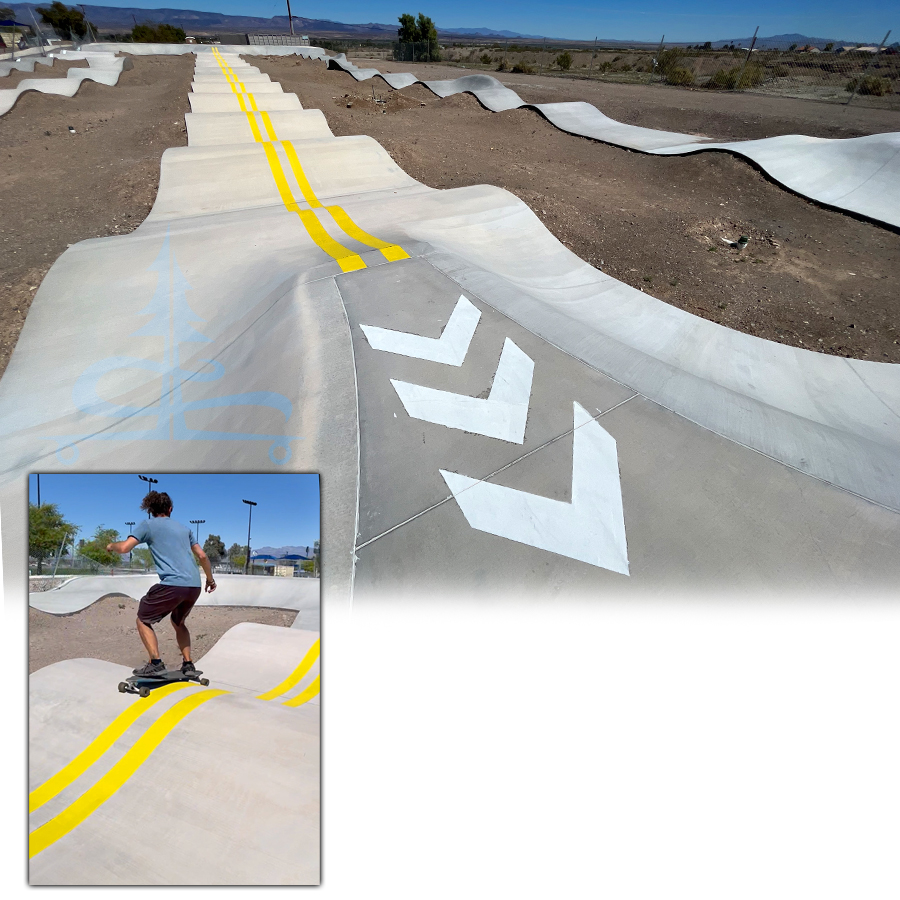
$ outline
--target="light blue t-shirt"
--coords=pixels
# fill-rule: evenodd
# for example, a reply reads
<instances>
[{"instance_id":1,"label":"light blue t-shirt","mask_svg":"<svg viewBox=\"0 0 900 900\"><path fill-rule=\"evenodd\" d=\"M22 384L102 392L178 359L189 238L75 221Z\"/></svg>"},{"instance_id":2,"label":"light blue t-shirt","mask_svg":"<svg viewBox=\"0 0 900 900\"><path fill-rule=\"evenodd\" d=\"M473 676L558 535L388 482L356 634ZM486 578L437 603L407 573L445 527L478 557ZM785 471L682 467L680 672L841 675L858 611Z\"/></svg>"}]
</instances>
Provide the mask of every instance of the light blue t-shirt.
<instances>
[{"instance_id":1,"label":"light blue t-shirt","mask_svg":"<svg viewBox=\"0 0 900 900\"><path fill-rule=\"evenodd\" d=\"M201 587L200 574L191 548L196 542L192 531L180 523L168 517L154 517L137 524L131 534L141 543L146 543L152 555L161 584L173 586Z\"/></svg>"}]
</instances>

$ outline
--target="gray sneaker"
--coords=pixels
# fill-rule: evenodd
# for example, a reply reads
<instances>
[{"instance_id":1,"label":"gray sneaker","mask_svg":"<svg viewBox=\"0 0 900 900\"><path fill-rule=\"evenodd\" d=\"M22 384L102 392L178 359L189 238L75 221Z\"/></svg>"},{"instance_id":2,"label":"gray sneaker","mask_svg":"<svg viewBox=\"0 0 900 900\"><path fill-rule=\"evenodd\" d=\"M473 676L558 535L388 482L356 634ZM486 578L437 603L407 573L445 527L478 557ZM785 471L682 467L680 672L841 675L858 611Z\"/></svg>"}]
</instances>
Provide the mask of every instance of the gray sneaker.
<instances>
[{"instance_id":1,"label":"gray sneaker","mask_svg":"<svg viewBox=\"0 0 900 900\"><path fill-rule=\"evenodd\" d=\"M137 668L133 670L133 674L137 676L147 676L160 675L166 671L165 664L161 661L158 663L149 662L141 668Z\"/></svg>"},{"instance_id":2,"label":"gray sneaker","mask_svg":"<svg viewBox=\"0 0 900 900\"><path fill-rule=\"evenodd\" d=\"M182 674L185 675L196 672L196 669L192 661L185 660L182 664L181 669Z\"/></svg>"}]
</instances>

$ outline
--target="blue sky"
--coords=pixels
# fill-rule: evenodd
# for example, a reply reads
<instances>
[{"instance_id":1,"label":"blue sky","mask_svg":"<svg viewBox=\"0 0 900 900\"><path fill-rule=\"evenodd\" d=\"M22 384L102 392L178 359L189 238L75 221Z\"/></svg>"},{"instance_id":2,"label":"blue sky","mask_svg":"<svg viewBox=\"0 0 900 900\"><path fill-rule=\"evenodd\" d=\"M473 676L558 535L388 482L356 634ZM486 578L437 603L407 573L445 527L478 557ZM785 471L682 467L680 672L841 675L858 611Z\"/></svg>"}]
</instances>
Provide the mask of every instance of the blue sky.
<instances>
[{"instance_id":1,"label":"blue sky","mask_svg":"<svg viewBox=\"0 0 900 900\"><path fill-rule=\"evenodd\" d=\"M658 40L664 32L668 40L688 42L748 37L759 24L761 36L797 32L812 36L878 43L889 28L894 30L891 40L900 39L900 5L894 0L870 0L858 6L842 0L801 0L789 3L761 0L754 4L716 3L705 0L683 0L679 3L645 0L634 3L623 0L550 4L533 0L468 0L415 2L384 0L315 0L306 3L292 2L293 14L348 23L394 23L401 12L424 13L444 27L484 27L557 37L591 40L595 35L615 39ZM186 0L182 3L123 0L108 0L102 5L153 9L168 7L267 17L286 14L285 0Z\"/></svg>"},{"instance_id":2,"label":"blue sky","mask_svg":"<svg viewBox=\"0 0 900 900\"><path fill-rule=\"evenodd\" d=\"M259 504L253 508L251 547L312 546L320 533L319 477L315 474L240 474L236 475L202 474L181 475L144 473L160 482L153 488L169 493L174 505L173 518L189 525L190 519L205 519L206 523L199 526L201 543L212 533L219 534L228 549L233 543L246 544L249 508L242 500L253 500ZM40 479L41 503L56 503L66 519L80 526L79 538L89 539L99 525L118 529L123 538L127 532L126 521L136 521L147 514L139 509L147 487L135 474L41 474ZM30 502L36 502L36 475L29 477Z\"/></svg>"}]
</instances>

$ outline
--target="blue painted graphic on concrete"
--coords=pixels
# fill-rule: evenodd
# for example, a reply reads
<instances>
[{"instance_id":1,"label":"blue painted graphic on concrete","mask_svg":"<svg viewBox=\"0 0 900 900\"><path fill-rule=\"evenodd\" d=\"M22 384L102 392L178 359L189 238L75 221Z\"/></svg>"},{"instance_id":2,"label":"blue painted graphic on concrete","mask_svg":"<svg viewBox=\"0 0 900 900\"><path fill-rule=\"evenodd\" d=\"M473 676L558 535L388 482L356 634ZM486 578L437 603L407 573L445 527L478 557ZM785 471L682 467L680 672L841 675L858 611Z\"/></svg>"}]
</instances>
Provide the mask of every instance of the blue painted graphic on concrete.
<instances>
[{"instance_id":1,"label":"blue painted graphic on concrete","mask_svg":"<svg viewBox=\"0 0 900 900\"><path fill-rule=\"evenodd\" d=\"M291 457L290 442L303 438L281 435L201 430L188 427L185 416L188 411L233 406L263 406L281 411L287 421L292 413L292 402L281 393L262 391L234 394L185 402L182 397L182 386L186 383L214 382L226 373L222 364L212 359L200 359L201 371L191 371L181 368L179 361L179 345L183 343L207 343L211 340L193 327L204 321L189 306L185 295L190 288L171 249L167 233L160 252L149 270L158 274L156 291L148 304L139 314L154 317L131 335L163 337L165 348L163 361L124 356L109 357L92 364L79 376L73 388L72 399L78 409L87 414L121 420L137 417L156 416L156 427L133 430L102 430L89 434L55 436L58 459L66 464L73 464L80 454L76 444L89 440L270 440L269 457L276 464L285 464ZM158 403L142 406L119 405L103 400L98 391L99 380L107 374L126 369L140 369L163 377ZM283 458L275 458L278 450L284 450Z\"/></svg>"}]
</instances>

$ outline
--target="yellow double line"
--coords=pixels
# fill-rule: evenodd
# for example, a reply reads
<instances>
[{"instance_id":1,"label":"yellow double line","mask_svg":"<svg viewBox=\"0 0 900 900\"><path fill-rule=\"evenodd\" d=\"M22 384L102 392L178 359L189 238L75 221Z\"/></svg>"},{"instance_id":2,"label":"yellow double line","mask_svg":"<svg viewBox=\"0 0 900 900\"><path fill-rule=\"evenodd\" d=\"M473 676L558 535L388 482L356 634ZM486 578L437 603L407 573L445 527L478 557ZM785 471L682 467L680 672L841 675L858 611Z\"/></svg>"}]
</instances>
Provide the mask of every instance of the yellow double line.
<instances>
[{"instance_id":1,"label":"yellow double line","mask_svg":"<svg viewBox=\"0 0 900 900\"><path fill-rule=\"evenodd\" d=\"M231 692L218 689L197 691L174 704L152 723L115 765L93 785L61 812L29 834L29 857L33 857L74 829L120 789L179 722L200 705L214 698ZM125 731L154 705L166 697L189 686L185 683L177 683L157 689L147 698L137 701L115 719L79 754L58 772L29 794L29 813L34 812L55 797L99 760ZM267 701L282 696L301 681L320 657L320 642L317 638L295 669L281 684L256 698ZM297 695L281 704L290 707L302 706L320 692L320 678L318 674L309 685Z\"/></svg>"},{"instance_id":2,"label":"yellow double line","mask_svg":"<svg viewBox=\"0 0 900 900\"><path fill-rule=\"evenodd\" d=\"M324 209L346 235L367 247L379 250L388 262L409 258L409 254L397 245L380 240L361 229L340 206L325 206L319 201L306 176L295 149L290 141L279 141L267 110L259 111L252 93L248 92L218 50L213 49L214 55L238 100L241 109L247 117L250 128L256 142L262 145L279 194L286 209L297 214L308 235L319 247L336 261L344 272L367 268L361 256L332 238L322 225L313 209ZM282 147L308 209L300 207L291 190L275 145ZM256 118L258 112L266 134L264 139Z\"/></svg>"}]
</instances>

